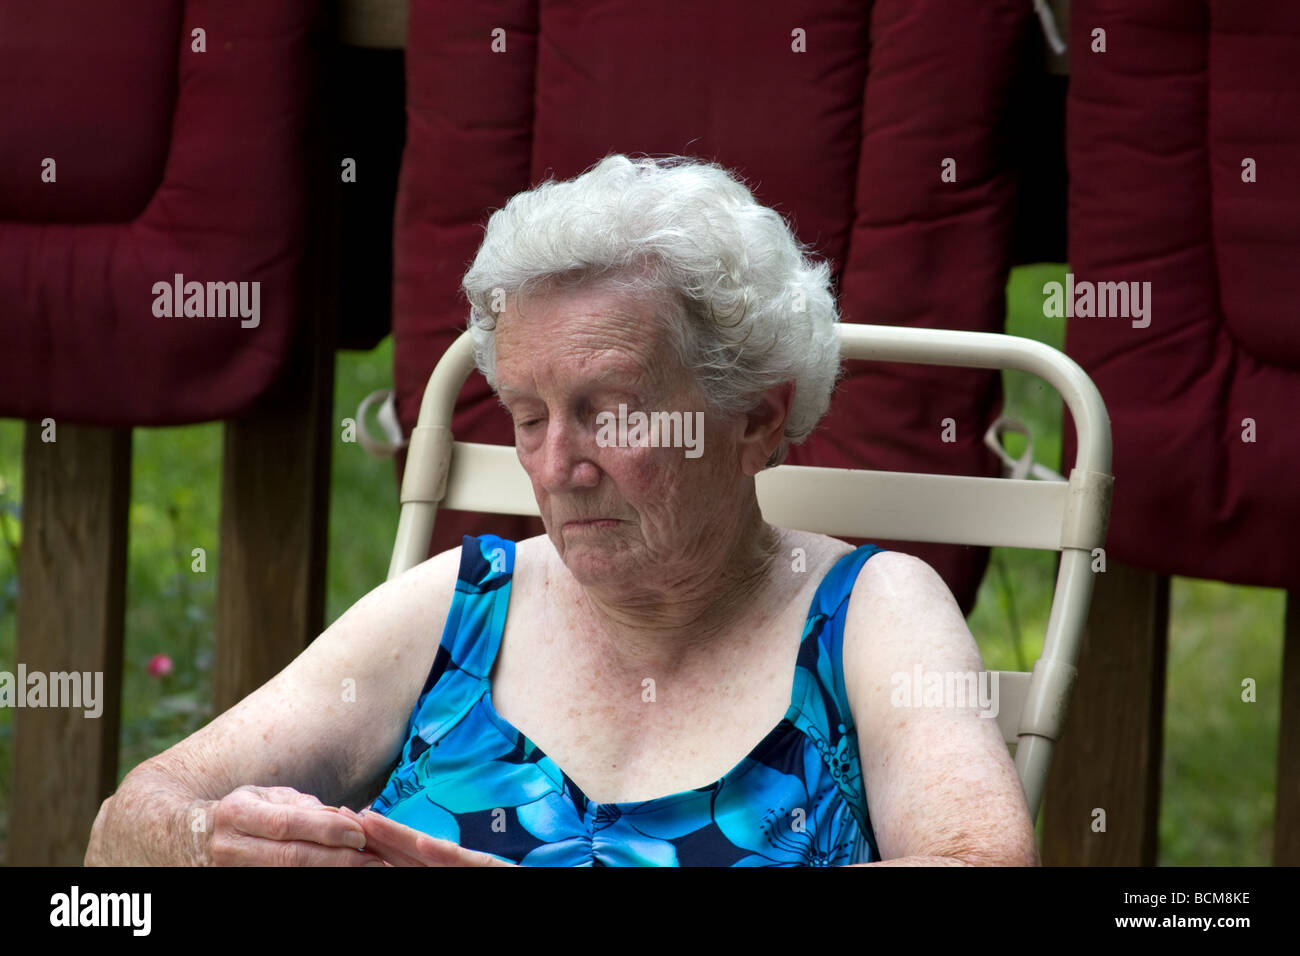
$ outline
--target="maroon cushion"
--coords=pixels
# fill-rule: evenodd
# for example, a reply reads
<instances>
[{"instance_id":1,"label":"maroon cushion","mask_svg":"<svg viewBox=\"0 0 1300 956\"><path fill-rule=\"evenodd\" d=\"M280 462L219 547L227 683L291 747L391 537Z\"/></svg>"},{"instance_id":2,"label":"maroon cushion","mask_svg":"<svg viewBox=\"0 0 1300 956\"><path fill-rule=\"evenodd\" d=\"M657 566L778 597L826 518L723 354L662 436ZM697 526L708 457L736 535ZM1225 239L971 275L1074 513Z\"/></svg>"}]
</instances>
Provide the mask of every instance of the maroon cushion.
<instances>
[{"instance_id":1,"label":"maroon cushion","mask_svg":"<svg viewBox=\"0 0 1300 956\"><path fill-rule=\"evenodd\" d=\"M4 91L6 136L0 137L0 169L6 173L0 185L0 222L126 222L140 214L160 183L167 152L176 89L177 43L183 6L175 0L142 0L128 16L113 4L47 2L43 0L10 0L0 5L0 86ZM38 174L46 156L57 160L57 186L43 182Z\"/></svg>"},{"instance_id":2,"label":"maroon cushion","mask_svg":"<svg viewBox=\"0 0 1300 956\"><path fill-rule=\"evenodd\" d=\"M850 0L801 4L612 2L595 5L520 1L483 6L439 0L413 0L407 52L409 124L398 203L394 304L395 376L401 425L411 430L430 369L467 322L459 281L477 249L489 211L550 175L571 178L609 152L689 154L717 161L747 178L760 201L792 217L799 237L832 261L846 321L994 331L1002 329L1012 185L989 118L1004 100L1031 6L1019 0L879 0L873 5ZM837 396L829 423L792 454L791 462L978 475L998 475L996 462L980 442L1001 398L997 373L872 365L855 370ZM460 439L511 444L514 436L480 375L473 375L454 421ZM899 544L935 564L967 610L973 605L987 549ZM432 550L454 547L471 521L440 523ZM951 155L959 163L957 183L940 182L940 162ZM488 41L497 26L505 30L507 53L492 53ZM941 442L941 419L956 419L958 442ZM805 29L808 53L791 52L791 30Z\"/></svg>"},{"instance_id":3,"label":"maroon cushion","mask_svg":"<svg viewBox=\"0 0 1300 956\"><path fill-rule=\"evenodd\" d=\"M6 369L0 380L0 415L108 425L171 425L240 415L270 389L289 359L302 311L302 266L309 164L319 162L306 137L311 80L309 46L320 3L312 1L147 0L142 10L67 0L9 1L0 10L0 192L0 350ZM244 327L240 317L155 316L155 283L172 283L178 273L187 281L261 283L257 327ZM41 159L57 161L57 182L41 182ZM191 30L206 30L206 53L191 51Z\"/></svg>"},{"instance_id":4,"label":"maroon cushion","mask_svg":"<svg viewBox=\"0 0 1300 956\"><path fill-rule=\"evenodd\" d=\"M1075 0L1069 124L1071 191L1070 256L1077 282L1150 282L1149 327L1122 317L1078 317L1067 320L1067 351L1088 371L1106 400L1113 427L1115 488L1107 546L1110 556L1165 573L1271 587L1300 588L1300 565L1291 554L1300 514L1295 478L1300 469L1295 417L1300 401L1300 187L1295 174L1300 147L1300 6L1292 0ZM1094 28L1106 29L1107 52L1089 53ZM1256 161L1256 182L1243 182L1243 159ZM1242 441L1246 418L1254 420L1255 442Z\"/></svg>"}]
</instances>

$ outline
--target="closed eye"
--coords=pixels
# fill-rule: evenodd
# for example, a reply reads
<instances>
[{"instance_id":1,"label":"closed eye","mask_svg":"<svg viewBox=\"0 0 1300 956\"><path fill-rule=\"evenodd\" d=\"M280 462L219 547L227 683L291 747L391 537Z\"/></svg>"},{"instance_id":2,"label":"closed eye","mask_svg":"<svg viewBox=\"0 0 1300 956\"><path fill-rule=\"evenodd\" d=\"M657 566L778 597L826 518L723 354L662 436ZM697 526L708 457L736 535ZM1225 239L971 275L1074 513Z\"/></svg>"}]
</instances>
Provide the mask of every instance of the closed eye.
<instances>
[{"instance_id":1,"label":"closed eye","mask_svg":"<svg viewBox=\"0 0 1300 956\"><path fill-rule=\"evenodd\" d=\"M510 408L503 400L498 397L497 404L511 419L513 424L517 427L529 427L536 424L540 419L533 418L520 421L515 421L513 412Z\"/></svg>"}]
</instances>

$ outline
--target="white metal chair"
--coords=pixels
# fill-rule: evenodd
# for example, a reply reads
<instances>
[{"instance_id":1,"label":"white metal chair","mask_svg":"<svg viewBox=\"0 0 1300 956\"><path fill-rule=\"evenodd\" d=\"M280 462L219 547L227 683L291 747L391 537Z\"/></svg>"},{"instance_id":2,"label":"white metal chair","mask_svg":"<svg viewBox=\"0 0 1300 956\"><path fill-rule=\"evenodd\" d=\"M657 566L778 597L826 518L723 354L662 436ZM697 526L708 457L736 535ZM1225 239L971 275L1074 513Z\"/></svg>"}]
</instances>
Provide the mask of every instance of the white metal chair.
<instances>
[{"instance_id":1,"label":"white metal chair","mask_svg":"<svg viewBox=\"0 0 1300 956\"><path fill-rule=\"evenodd\" d=\"M995 671L999 695L998 724L1007 743L1016 745L1015 762L1032 818L1037 818L1054 744L1061 734L1076 673L1076 663L1091 596L1094 550L1104 545L1112 490L1110 422L1101 396L1084 371L1062 352L1033 340L999 334L847 324L840 325L842 357L851 359L1028 371L1057 388L1070 410L1077 429L1077 458L1067 481L922 474L784 465L761 473L755 483L765 519L780 526L849 537L1055 550L1062 556L1042 654L1030 672ZM431 374L410 443L402 487L399 525L389 571L389 579L425 560L438 506L468 511L538 516L531 485L512 447L453 441L450 425L457 394L474 365L471 338L466 332L452 345Z\"/></svg>"}]
</instances>

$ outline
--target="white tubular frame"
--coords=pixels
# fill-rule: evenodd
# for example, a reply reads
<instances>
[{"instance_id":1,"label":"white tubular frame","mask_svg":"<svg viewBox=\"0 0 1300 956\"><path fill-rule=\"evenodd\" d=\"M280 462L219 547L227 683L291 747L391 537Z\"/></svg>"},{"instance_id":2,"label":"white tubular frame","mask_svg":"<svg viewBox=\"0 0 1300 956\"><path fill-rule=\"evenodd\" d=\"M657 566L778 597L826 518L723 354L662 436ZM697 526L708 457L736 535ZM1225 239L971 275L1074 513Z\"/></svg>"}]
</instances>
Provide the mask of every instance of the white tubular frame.
<instances>
[{"instance_id":1,"label":"white tubular frame","mask_svg":"<svg viewBox=\"0 0 1300 956\"><path fill-rule=\"evenodd\" d=\"M1110 421L1098 390L1078 364L1056 349L1032 340L1002 334L847 324L840 325L842 357L848 359L1025 371L1044 379L1061 394L1076 424L1078 452L1068 482L918 474L786 465L762 472L755 481L765 519L776 525L850 537L1057 550L1061 558L1043 650L1031 673L994 672L999 683L999 726L1007 743L1016 743L1015 761L1032 818L1037 818L1055 741L1059 739L1065 721L1092 590L1093 549L1103 548L1112 491ZM466 332L452 345L431 374L411 441L402 485L400 520L388 575L390 579L425 560L438 507L489 513L539 515L532 487L512 447L454 442L450 427L457 394L474 365L471 337Z\"/></svg>"}]
</instances>

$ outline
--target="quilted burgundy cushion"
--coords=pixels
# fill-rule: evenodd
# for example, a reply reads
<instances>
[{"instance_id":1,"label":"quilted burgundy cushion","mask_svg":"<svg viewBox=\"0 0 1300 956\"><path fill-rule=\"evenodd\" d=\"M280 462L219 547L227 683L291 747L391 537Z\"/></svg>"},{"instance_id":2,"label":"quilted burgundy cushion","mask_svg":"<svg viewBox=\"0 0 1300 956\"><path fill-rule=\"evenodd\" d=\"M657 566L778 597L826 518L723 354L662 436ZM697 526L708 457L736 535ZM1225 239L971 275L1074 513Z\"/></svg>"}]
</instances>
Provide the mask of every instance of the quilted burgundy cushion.
<instances>
[{"instance_id":1,"label":"quilted burgundy cushion","mask_svg":"<svg viewBox=\"0 0 1300 956\"><path fill-rule=\"evenodd\" d=\"M183 5L173 0L141 0L127 17L115 5L53 3L41 0L0 3L0 86L4 91L6 136L0 137L0 170L7 172L0 184L0 222L127 222L140 213L159 185L167 155L176 81L178 36ZM58 186L43 182L38 174L46 156L57 160Z\"/></svg>"},{"instance_id":2,"label":"quilted burgundy cushion","mask_svg":"<svg viewBox=\"0 0 1300 956\"><path fill-rule=\"evenodd\" d=\"M993 127L1032 8L1022 0L828 0L803 4L611 2L591 5L527 0L480 5L440 0L413 0L407 55L409 124L398 203L394 317L399 418L411 430L429 371L467 321L458 283L476 250L487 214L548 175L568 179L610 152L683 153L715 160L747 177L760 201L792 217L799 235L832 261L847 321L993 331L1002 329L1012 184ZM791 462L984 475L999 473L980 440L1000 401L1000 382L996 373L872 365L855 370L836 399L828 426L792 453ZM510 444L513 435L480 376L473 375L454 421L460 439ZM937 567L969 610L987 558L986 549L906 545ZM447 516L440 518L433 551L455 546L461 532L538 533L540 524ZM957 159L957 183L939 181L944 157ZM941 419L957 420L957 443L940 441ZM791 32L806 30L808 53L791 52ZM489 49L493 29L505 30L506 53Z\"/></svg>"},{"instance_id":3,"label":"quilted burgundy cushion","mask_svg":"<svg viewBox=\"0 0 1300 956\"><path fill-rule=\"evenodd\" d=\"M321 161L307 139L312 64L309 48L320 6L317 0L141 0L126 7L75 0L11 0L0 7L0 252L0 415L108 425L171 425L235 416L249 410L285 368L301 321L303 252L309 164ZM206 283L244 283L250 308L254 281L259 283L257 325L250 317L155 316L155 283L173 283L178 273L188 282ZM206 30L206 53L192 51L191 30ZM41 161L56 160L57 181L41 181Z\"/></svg>"},{"instance_id":4,"label":"quilted burgundy cushion","mask_svg":"<svg viewBox=\"0 0 1300 956\"><path fill-rule=\"evenodd\" d=\"M1300 471L1295 417L1300 406L1300 178L1300 6L1291 0L1074 0L1069 125L1071 189L1070 256L1077 282L1150 282L1151 308L1146 328L1127 318L1080 317L1067 320L1067 351L1089 372L1107 402L1113 426L1115 486L1107 552L1121 560L1163 572L1261 586L1300 588L1300 563L1293 558L1300 513L1295 477ZM1096 28L1106 30L1106 53L1089 53ZM1255 160L1255 182L1243 182L1243 160ZM1255 442L1243 441L1243 419L1253 419Z\"/></svg>"}]
</instances>

